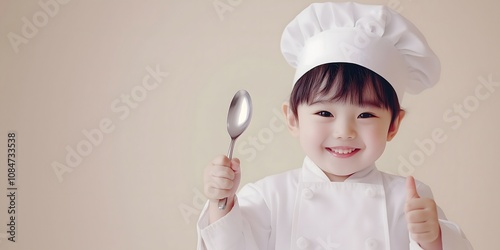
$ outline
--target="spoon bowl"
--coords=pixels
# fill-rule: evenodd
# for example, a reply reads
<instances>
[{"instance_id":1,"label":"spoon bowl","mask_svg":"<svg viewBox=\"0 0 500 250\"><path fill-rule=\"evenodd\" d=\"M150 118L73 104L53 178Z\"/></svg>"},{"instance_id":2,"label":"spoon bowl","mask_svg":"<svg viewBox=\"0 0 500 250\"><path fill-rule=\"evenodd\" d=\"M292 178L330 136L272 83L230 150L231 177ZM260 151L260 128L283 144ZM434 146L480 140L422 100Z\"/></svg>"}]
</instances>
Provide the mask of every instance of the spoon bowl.
<instances>
[{"instance_id":1,"label":"spoon bowl","mask_svg":"<svg viewBox=\"0 0 500 250\"><path fill-rule=\"evenodd\" d=\"M251 98L249 94L246 90L239 90L234 96L232 100L228 111L227 122L227 131L231 138L231 142L229 148L227 156L230 159L232 159L233 150L236 139L245 131L250 123L252 114L252 103ZM227 202L227 198L219 200L218 208L222 210L226 208Z\"/></svg>"},{"instance_id":2,"label":"spoon bowl","mask_svg":"<svg viewBox=\"0 0 500 250\"><path fill-rule=\"evenodd\" d=\"M232 143L246 130L250 123L252 114L252 103L251 98L249 94L246 90L239 90L234 96L232 100L228 111L227 122L227 131L230 136ZM228 153L228 158L231 159L232 157L232 150L235 145L230 145Z\"/></svg>"}]
</instances>

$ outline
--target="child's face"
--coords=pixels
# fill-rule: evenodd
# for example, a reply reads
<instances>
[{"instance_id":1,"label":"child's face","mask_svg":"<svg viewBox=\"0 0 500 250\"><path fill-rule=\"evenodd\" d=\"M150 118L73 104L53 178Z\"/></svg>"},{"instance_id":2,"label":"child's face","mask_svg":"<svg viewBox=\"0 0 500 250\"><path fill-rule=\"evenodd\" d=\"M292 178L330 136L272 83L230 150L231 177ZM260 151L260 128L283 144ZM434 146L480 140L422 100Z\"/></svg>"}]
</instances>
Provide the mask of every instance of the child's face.
<instances>
[{"instance_id":1,"label":"child's face","mask_svg":"<svg viewBox=\"0 0 500 250\"><path fill-rule=\"evenodd\" d=\"M333 181L342 181L352 174L371 166L382 154L385 148L386 142L392 139L396 133L401 119L404 113L391 125L391 112L368 102L362 106L348 102L330 101L326 97L317 99L310 105L306 103L299 104L297 111L298 117L295 124L289 124L292 133L298 136L302 147L305 152L325 173Z\"/></svg>"}]
</instances>

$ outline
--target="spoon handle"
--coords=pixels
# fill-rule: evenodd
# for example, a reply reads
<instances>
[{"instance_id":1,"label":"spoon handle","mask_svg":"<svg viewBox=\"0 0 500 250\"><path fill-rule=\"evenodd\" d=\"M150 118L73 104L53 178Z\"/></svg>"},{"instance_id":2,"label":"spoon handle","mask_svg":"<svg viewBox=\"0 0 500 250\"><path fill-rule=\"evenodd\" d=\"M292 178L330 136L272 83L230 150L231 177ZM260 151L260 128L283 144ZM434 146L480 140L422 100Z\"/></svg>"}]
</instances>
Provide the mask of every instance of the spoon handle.
<instances>
[{"instance_id":1,"label":"spoon handle","mask_svg":"<svg viewBox=\"0 0 500 250\"><path fill-rule=\"evenodd\" d=\"M236 139L231 139L230 145L228 151L227 156L229 159L230 161L232 158L233 150L235 143Z\"/></svg>"},{"instance_id":2,"label":"spoon handle","mask_svg":"<svg viewBox=\"0 0 500 250\"><path fill-rule=\"evenodd\" d=\"M219 210L224 210L226 208L227 202L227 196L226 198L220 199L218 203L218 206ZM235 139L231 139L231 141L227 156L229 159L230 161L232 158L233 150L235 142Z\"/></svg>"}]
</instances>

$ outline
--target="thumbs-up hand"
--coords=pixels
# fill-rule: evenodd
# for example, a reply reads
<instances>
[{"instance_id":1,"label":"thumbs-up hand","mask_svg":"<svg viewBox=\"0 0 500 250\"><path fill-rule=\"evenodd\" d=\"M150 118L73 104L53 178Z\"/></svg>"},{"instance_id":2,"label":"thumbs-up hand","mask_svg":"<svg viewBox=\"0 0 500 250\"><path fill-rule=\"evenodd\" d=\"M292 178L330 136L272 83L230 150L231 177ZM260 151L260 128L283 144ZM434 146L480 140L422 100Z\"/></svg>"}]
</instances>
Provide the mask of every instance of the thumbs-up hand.
<instances>
[{"instance_id":1,"label":"thumbs-up hand","mask_svg":"<svg viewBox=\"0 0 500 250\"><path fill-rule=\"evenodd\" d=\"M429 198L420 198L416 188L415 179L410 175L406 180L406 187L407 195L405 207L405 214L409 231L411 238L417 242L423 249L442 249L441 239L440 226L438 220L437 207L435 201Z\"/></svg>"}]
</instances>

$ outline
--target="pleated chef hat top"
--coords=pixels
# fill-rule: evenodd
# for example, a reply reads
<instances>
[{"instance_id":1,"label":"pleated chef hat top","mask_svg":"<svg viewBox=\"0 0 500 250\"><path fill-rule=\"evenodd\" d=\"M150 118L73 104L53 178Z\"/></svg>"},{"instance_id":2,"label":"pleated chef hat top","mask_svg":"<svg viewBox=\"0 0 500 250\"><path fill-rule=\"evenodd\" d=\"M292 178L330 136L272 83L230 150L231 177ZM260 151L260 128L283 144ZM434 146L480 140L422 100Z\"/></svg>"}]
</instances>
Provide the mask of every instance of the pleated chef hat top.
<instances>
[{"instance_id":1,"label":"pleated chef hat top","mask_svg":"<svg viewBox=\"0 0 500 250\"><path fill-rule=\"evenodd\" d=\"M351 63L363 66L375 72L384 78L393 86L401 102L404 92L416 94L432 86L439 80L440 72L440 61L428 45L423 35L411 22L390 8L380 5L368 5L349 2L338 3L327 2L311 4L294 18L285 28L281 41L281 49L286 61L296 69L294 84L302 76L314 67L328 63Z\"/></svg>"}]
</instances>

